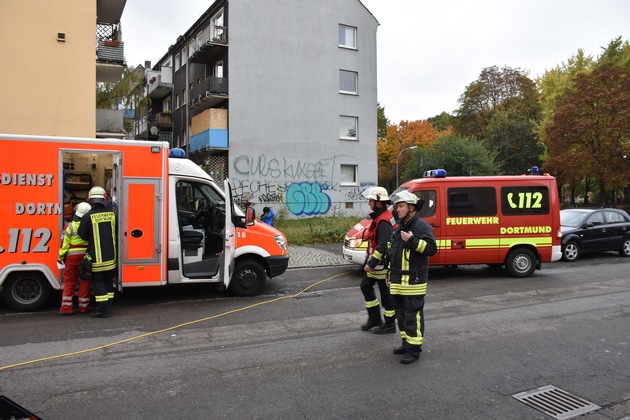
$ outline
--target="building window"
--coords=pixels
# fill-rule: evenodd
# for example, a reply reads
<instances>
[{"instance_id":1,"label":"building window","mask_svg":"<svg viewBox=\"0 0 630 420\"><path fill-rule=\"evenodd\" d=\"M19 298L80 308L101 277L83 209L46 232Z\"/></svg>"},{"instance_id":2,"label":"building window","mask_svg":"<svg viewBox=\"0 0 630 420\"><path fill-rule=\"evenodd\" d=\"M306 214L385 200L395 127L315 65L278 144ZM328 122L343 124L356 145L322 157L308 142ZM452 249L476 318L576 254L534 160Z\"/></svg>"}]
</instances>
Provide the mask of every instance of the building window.
<instances>
[{"instance_id":1,"label":"building window","mask_svg":"<svg viewBox=\"0 0 630 420\"><path fill-rule=\"evenodd\" d=\"M357 132L358 124L358 117L346 116L341 115L340 118L340 123L339 138L345 140L357 140L358 138Z\"/></svg>"},{"instance_id":2,"label":"building window","mask_svg":"<svg viewBox=\"0 0 630 420\"><path fill-rule=\"evenodd\" d=\"M175 66L174 70L177 71L180 69L181 65L181 56L179 53L175 55Z\"/></svg>"},{"instance_id":3,"label":"building window","mask_svg":"<svg viewBox=\"0 0 630 420\"><path fill-rule=\"evenodd\" d=\"M358 73L356 72L344 70L340 70L340 93L353 94L357 94L358 78Z\"/></svg>"},{"instance_id":4,"label":"building window","mask_svg":"<svg viewBox=\"0 0 630 420\"><path fill-rule=\"evenodd\" d=\"M179 93L176 93L175 96L175 109L179 109L180 107L180 97Z\"/></svg>"},{"instance_id":5,"label":"building window","mask_svg":"<svg viewBox=\"0 0 630 420\"><path fill-rule=\"evenodd\" d=\"M203 76L199 76L197 79L197 84L201 84L203 80Z\"/></svg>"},{"instance_id":6,"label":"building window","mask_svg":"<svg viewBox=\"0 0 630 420\"><path fill-rule=\"evenodd\" d=\"M188 47L184 46L181 53L182 58L182 62L181 64L182 66L186 64L188 60L188 53L187 48Z\"/></svg>"},{"instance_id":7,"label":"building window","mask_svg":"<svg viewBox=\"0 0 630 420\"><path fill-rule=\"evenodd\" d=\"M356 34L357 36L357 28L340 24L339 27L339 47L354 49L357 49Z\"/></svg>"},{"instance_id":8,"label":"building window","mask_svg":"<svg viewBox=\"0 0 630 420\"><path fill-rule=\"evenodd\" d=\"M169 98L166 98L163 103L163 112L168 112L172 111L172 100L169 96Z\"/></svg>"},{"instance_id":9,"label":"building window","mask_svg":"<svg viewBox=\"0 0 630 420\"><path fill-rule=\"evenodd\" d=\"M358 171L358 165L342 164L340 169L340 185L344 186L351 185L358 185L357 181L358 177L357 175Z\"/></svg>"}]
</instances>

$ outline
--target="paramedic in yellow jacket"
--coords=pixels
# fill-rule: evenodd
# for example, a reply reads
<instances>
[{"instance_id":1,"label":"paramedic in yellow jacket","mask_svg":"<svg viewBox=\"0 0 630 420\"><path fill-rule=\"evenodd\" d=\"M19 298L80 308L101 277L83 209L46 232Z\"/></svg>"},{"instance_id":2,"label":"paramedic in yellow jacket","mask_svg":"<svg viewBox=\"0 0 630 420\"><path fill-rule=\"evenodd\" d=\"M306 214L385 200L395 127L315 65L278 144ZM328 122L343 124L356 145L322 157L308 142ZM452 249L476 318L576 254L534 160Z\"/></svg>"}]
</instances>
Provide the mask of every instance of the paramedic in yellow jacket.
<instances>
[{"instance_id":1,"label":"paramedic in yellow jacket","mask_svg":"<svg viewBox=\"0 0 630 420\"><path fill-rule=\"evenodd\" d=\"M78 304L80 313L89 313L91 281L79 278L79 264L83 259L87 250L88 243L79 237L78 230L82 216L91 210L91 206L85 202L77 204L72 220L68 221L67 226L62 237L62 245L58 254L58 262L66 264L63 270L63 279L64 283L61 306L58 315L65 316L73 315L73 299L77 282L79 280Z\"/></svg>"},{"instance_id":2,"label":"paramedic in yellow jacket","mask_svg":"<svg viewBox=\"0 0 630 420\"><path fill-rule=\"evenodd\" d=\"M394 208L399 225L392 234L388 283L394 303L395 311L402 340L402 345L394 350L393 354L402 354L401 363L408 364L417 361L421 353L424 335L424 298L426 294L429 265L429 257L437 253L437 246L431 226L417 215L423 204L423 200L418 201L416 195L404 189L392 197Z\"/></svg>"},{"instance_id":3,"label":"paramedic in yellow jacket","mask_svg":"<svg viewBox=\"0 0 630 420\"><path fill-rule=\"evenodd\" d=\"M363 276L360 287L364 298L364 303L368 313L368 321L360 327L366 332L374 327L374 334L387 334L396 332L394 306L385 280L387 271L386 263L383 259L386 254L387 246L392 234L393 217L391 211L387 208L390 202L387 190L383 187L373 186L362 194L367 198L372 211L369 215L372 221L369 227L364 231L363 238L368 244ZM376 283L379 289L381 302L377 299L374 287ZM384 309L384 324L381 318L380 305L381 303Z\"/></svg>"}]
</instances>

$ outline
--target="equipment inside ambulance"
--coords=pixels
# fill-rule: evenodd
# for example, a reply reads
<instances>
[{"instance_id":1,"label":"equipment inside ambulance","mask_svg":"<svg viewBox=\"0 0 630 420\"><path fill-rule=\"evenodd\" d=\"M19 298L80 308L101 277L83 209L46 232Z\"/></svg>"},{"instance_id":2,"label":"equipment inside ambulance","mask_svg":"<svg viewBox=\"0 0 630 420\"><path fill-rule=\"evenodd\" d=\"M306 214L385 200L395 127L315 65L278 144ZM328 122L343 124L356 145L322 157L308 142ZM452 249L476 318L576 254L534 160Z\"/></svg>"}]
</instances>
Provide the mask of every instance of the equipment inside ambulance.
<instances>
[{"instance_id":1,"label":"equipment inside ambulance","mask_svg":"<svg viewBox=\"0 0 630 420\"><path fill-rule=\"evenodd\" d=\"M449 177L443 169L425 171L424 177L404 183L390 195L406 190L413 193L425 203L417 214L432 226L438 246L438 253L430 258L430 264L454 266L461 265L486 264L494 267L503 265L511 276L518 277L528 277L545 262L556 261L561 258L561 238L559 212L560 206L555 178L532 170L532 175L522 176L489 176ZM346 234L343 249L344 260L363 265L367 244L363 237L366 228L370 223L370 219L363 219Z\"/></svg>"},{"instance_id":2,"label":"equipment inside ambulance","mask_svg":"<svg viewBox=\"0 0 630 420\"><path fill-rule=\"evenodd\" d=\"M14 310L33 311L45 305L54 290L61 290L62 271L57 267L58 242L63 230L65 204L73 206L84 200L92 186L105 186L108 205L115 207L117 215L118 269L119 288L191 283L213 283L239 296L253 296L263 290L267 277L274 277L286 272L289 260L286 237L271 226L255 221L252 211L245 215L233 201L229 180L225 180L221 187L199 166L186 158L183 149L170 149L166 142L130 141L33 136L0 135L0 147L4 150L23 151L30 159L15 159L14 154L0 154L0 209L5 216L0 221L0 285L5 303Z\"/></svg>"}]
</instances>

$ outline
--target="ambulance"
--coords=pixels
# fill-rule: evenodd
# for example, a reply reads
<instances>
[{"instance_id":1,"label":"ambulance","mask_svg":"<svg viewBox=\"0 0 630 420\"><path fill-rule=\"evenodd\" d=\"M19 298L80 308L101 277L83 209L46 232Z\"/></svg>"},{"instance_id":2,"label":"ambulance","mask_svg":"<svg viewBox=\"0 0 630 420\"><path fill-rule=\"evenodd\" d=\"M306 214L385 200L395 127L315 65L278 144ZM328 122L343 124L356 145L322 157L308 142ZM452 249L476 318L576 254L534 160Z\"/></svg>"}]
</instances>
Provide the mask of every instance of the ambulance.
<instances>
[{"instance_id":1,"label":"ambulance","mask_svg":"<svg viewBox=\"0 0 630 420\"><path fill-rule=\"evenodd\" d=\"M284 273L288 266L288 246L285 236L273 227L254 220L253 209L247 209L247 216L234 204L228 179L221 187L200 167L186 158L183 149L169 149L168 142L161 142L8 135L0 135L0 277L3 299L10 308L20 311L35 311L44 306L54 290L61 290L62 273L57 264L57 254L64 225L64 205L73 205L86 200L89 189L97 184L107 189L109 205L118 213L118 288L192 283L212 283L239 296L253 296L261 291L267 279Z\"/></svg>"},{"instance_id":2,"label":"ambulance","mask_svg":"<svg viewBox=\"0 0 630 420\"><path fill-rule=\"evenodd\" d=\"M512 176L465 176L449 177L443 169L425 171L423 178L407 181L391 194L407 189L425 202L418 215L431 225L438 245L438 252L430 258L430 266L445 265L449 266L483 264L495 267L504 266L508 273L515 277L528 277L541 268L543 262L558 261L561 257L560 204L556 181L552 176L538 174L537 168L533 168L532 175ZM364 219L352 228L345 237L343 255L346 260L358 264L364 264L367 241L362 237L371 220Z\"/></svg>"}]
</instances>

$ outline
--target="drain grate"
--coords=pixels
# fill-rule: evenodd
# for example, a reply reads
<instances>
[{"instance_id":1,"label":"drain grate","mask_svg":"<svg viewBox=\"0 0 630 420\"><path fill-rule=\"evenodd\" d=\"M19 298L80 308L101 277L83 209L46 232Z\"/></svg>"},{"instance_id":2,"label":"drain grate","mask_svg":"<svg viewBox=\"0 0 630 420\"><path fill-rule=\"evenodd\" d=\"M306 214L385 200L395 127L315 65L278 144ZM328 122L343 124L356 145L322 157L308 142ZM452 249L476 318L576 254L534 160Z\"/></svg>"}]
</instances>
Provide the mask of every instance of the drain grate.
<instances>
[{"instance_id":1,"label":"drain grate","mask_svg":"<svg viewBox=\"0 0 630 420\"><path fill-rule=\"evenodd\" d=\"M549 385L540 388L515 394L512 397L531 407L548 415L556 419L563 420L570 419L589 412L599 409L600 407L581 398L575 396L554 386Z\"/></svg>"}]
</instances>

